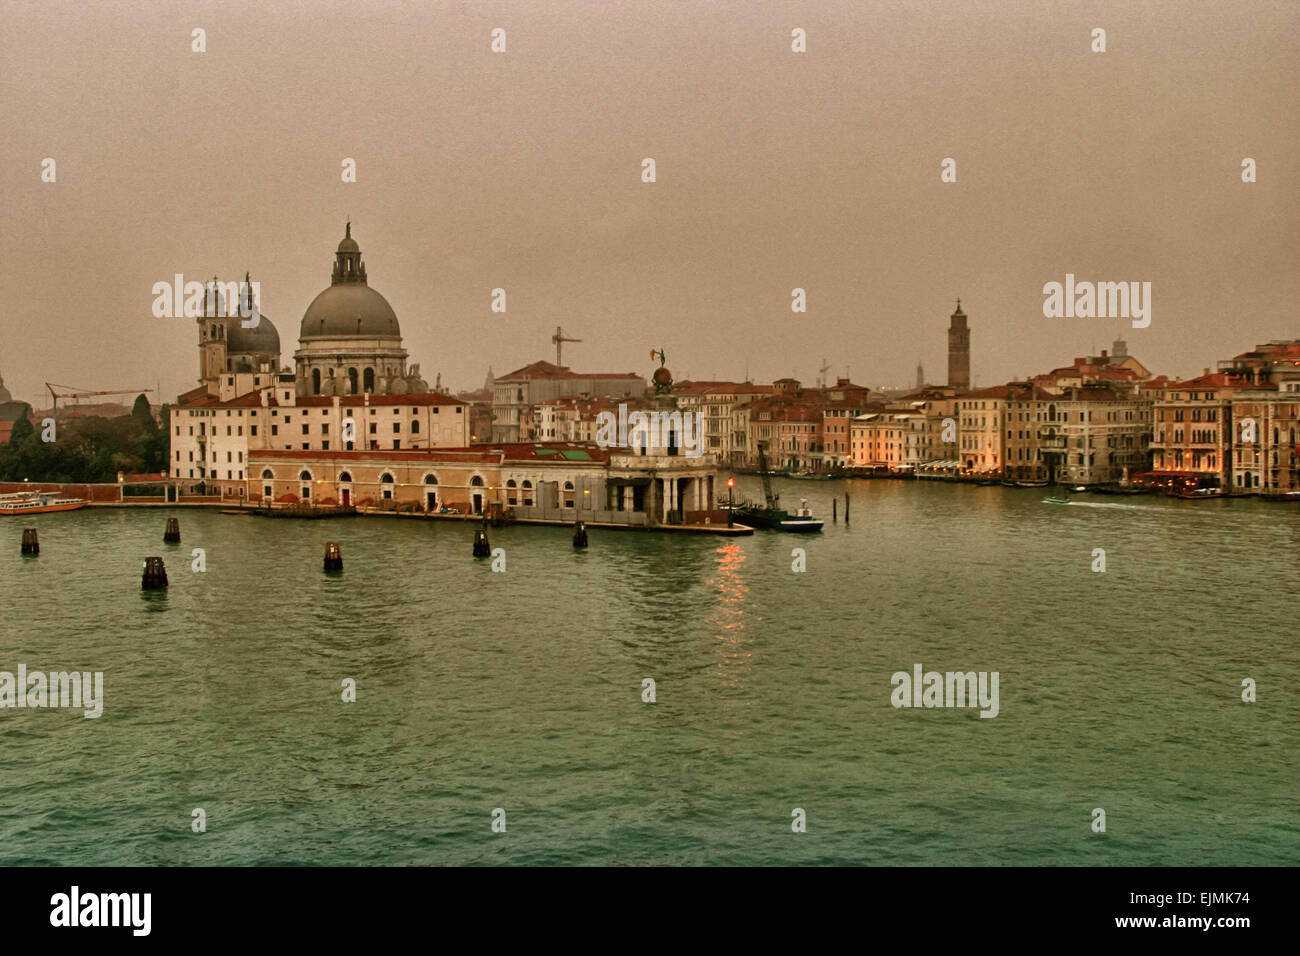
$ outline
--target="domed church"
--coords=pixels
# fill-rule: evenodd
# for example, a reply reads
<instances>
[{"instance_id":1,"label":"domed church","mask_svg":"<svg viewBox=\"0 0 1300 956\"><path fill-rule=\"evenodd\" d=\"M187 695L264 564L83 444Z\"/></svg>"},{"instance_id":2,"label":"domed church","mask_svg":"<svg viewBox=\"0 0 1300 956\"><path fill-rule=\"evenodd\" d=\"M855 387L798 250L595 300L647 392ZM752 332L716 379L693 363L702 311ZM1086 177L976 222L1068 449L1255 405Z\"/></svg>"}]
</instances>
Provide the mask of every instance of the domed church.
<instances>
[{"instance_id":1,"label":"domed church","mask_svg":"<svg viewBox=\"0 0 1300 956\"><path fill-rule=\"evenodd\" d=\"M317 295L306 310L301 323L299 348L294 352L297 395L404 394L428 392L428 386L419 375L418 364L408 369L397 317L386 299L368 285L366 268L357 242L351 237L349 221L337 250L330 286Z\"/></svg>"}]
</instances>

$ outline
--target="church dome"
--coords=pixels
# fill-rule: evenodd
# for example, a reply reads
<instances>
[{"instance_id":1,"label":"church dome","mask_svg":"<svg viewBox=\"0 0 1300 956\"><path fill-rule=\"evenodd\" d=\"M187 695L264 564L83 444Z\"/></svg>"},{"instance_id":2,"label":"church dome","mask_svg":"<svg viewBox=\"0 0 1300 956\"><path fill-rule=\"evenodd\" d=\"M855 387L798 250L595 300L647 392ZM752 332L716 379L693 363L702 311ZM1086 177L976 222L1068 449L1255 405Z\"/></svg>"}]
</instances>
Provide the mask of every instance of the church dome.
<instances>
[{"instance_id":1,"label":"church dome","mask_svg":"<svg viewBox=\"0 0 1300 956\"><path fill-rule=\"evenodd\" d=\"M370 338L400 338L400 330L395 312L382 295L368 286L365 267L358 244L351 238L349 222L345 236L338 246L331 286L316 296L305 312L300 329L300 339L349 337Z\"/></svg>"},{"instance_id":2,"label":"church dome","mask_svg":"<svg viewBox=\"0 0 1300 956\"><path fill-rule=\"evenodd\" d=\"M365 285L357 284L334 285L320 293L308 307L301 323L300 338L352 336L359 337L400 337L400 329L393 309L382 295Z\"/></svg>"},{"instance_id":3,"label":"church dome","mask_svg":"<svg viewBox=\"0 0 1300 956\"><path fill-rule=\"evenodd\" d=\"M243 327L241 318L235 318L228 324L226 344L228 353L241 354L269 354L280 355L280 340L277 328L266 315L261 314L257 326L250 329Z\"/></svg>"}]
</instances>

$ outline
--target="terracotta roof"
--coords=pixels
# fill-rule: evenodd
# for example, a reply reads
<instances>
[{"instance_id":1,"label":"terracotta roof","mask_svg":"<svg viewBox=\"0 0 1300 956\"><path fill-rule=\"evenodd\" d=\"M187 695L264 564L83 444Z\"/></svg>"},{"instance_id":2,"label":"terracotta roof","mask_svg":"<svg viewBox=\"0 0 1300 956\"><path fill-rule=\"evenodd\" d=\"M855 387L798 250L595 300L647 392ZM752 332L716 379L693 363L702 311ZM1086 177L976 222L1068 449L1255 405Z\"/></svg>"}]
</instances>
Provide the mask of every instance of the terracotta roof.
<instances>
[{"instance_id":1,"label":"terracotta roof","mask_svg":"<svg viewBox=\"0 0 1300 956\"><path fill-rule=\"evenodd\" d=\"M632 379L644 381L642 377L634 373L575 373L568 367L560 366L544 361L538 361L507 374L497 377L493 382L500 382L521 379Z\"/></svg>"}]
</instances>

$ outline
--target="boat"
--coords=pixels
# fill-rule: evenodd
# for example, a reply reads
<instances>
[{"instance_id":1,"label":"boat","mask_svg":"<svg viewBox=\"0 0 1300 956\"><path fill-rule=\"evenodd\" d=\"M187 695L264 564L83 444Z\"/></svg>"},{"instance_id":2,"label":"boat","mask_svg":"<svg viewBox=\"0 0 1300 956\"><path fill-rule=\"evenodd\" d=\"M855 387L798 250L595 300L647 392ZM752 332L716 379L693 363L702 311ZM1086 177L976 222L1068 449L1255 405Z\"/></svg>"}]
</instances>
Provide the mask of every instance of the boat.
<instances>
[{"instance_id":1,"label":"boat","mask_svg":"<svg viewBox=\"0 0 1300 956\"><path fill-rule=\"evenodd\" d=\"M28 515L77 510L88 505L87 499L62 497L58 492L27 492L0 496L0 515Z\"/></svg>"},{"instance_id":2,"label":"boat","mask_svg":"<svg viewBox=\"0 0 1300 956\"><path fill-rule=\"evenodd\" d=\"M1188 489L1171 492L1170 496L1186 500L1205 500L1216 499L1226 497L1221 488L1200 488L1198 489Z\"/></svg>"},{"instance_id":3,"label":"boat","mask_svg":"<svg viewBox=\"0 0 1300 956\"><path fill-rule=\"evenodd\" d=\"M787 476L793 479L804 480L830 480L831 475L823 473L799 472L801 473L792 473Z\"/></svg>"},{"instance_id":4,"label":"boat","mask_svg":"<svg viewBox=\"0 0 1300 956\"><path fill-rule=\"evenodd\" d=\"M1086 492L1090 489L1083 485L1077 485L1069 488L1068 490L1074 493L1081 493Z\"/></svg>"},{"instance_id":5,"label":"boat","mask_svg":"<svg viewBox=\"0 0 1300 956\"><path fill-rule=\"evenodd\" d=\"M782 531L799 533L814 532L822 530L824 522L813 517L810 510L807 506L807 499L801 499L801 505L792 516L778 523L778 529Z\"/></svg>"},{"instance_id":6,"label":"boat","mask_svg":"<svg viewBox=\"0 0 1300 956\"><path fill-rule=\"evenodd\" d=\"M1300 503L1300 491L1288 491L1290 492L1271 493L1263 493L1259 495L1261 500L1276 502L1289 502Z\"/></svg>"},{"instance_id":7,"label":"boat","mask_svg":"<svg viewBox=\"0 0 1300 956\"><path fill-rule=\"evenodd\" d=\"M766 503L762 506L746 503L735 513L741 522L754 528L771 529L778 527L780 522L789 518L788 513L779 507L779 496L773 493L764 442L758 445L759 471Z\"/></svg>"},{"instance_id":8,"label":"boat","mask_svg":"<svg viewBox=\"0 0 1300 956\"><path fill-rule=\"evenodd\" d=\"M1047 480L1015 480L1015 486L1021 488L1040 488L1047 487L1049 483Z\"/></svg>"},{"instance_id":9,"label":"boat","mask_svg":"<svg viewBox=\"0 0 1300 956\"><path fill-rule=\"evenodd\" d=\"M1071 503L1066 499L1051 497L1042 499L1042 503L1061 505L1065 505Z\"/></svg>"}]
</instances>

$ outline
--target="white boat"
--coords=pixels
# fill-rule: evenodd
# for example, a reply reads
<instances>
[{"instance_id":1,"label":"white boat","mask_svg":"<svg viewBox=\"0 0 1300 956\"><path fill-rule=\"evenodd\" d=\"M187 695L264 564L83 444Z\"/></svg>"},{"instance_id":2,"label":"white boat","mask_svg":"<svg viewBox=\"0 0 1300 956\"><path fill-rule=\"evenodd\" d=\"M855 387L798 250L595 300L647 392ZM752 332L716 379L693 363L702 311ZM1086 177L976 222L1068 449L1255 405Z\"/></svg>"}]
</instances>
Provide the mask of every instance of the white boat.
<instances>
[{"instance_id":1,"label":"white boat","mask_svg":"<svg viewBox=\"0 0 1300 956\"><path fill-rule=\"evenodd\" d=\"M778 522L778 527L781 531L790 532L814 532L822 530L824 522L813 517L810 510L807 506L807 498L802 498L800 507L794 511L792 515Z\"/></svg>"},{"instance_id":2,"label":"white boat","mask_svg":"<svg viewBox=\"0 0 1300 956\"><path fill-rule=\"evenodd\" d=\"M88 505L87 499L62 497L56 492L25 492L0 496L0 516L16 516L76 510Z\"/></svg>"}]
</instances>

